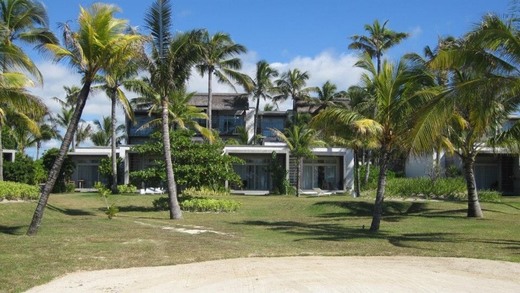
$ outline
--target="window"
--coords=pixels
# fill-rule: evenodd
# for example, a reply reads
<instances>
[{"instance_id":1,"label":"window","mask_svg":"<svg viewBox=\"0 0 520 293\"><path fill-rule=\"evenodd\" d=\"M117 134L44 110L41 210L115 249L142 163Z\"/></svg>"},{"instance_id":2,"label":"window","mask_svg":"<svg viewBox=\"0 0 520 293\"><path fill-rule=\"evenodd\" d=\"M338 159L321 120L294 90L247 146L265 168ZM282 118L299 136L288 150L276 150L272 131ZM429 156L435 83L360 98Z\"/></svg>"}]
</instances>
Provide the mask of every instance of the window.
<instances>
[{"instance_id":1,"label":"window","mask_svg":"<svg viewBox=\"0 0 520 293\"><path fill-rule=\"evenodd\" d=\"M276 129L282 131L284 130L285 124L285 118L283 117L262 117L261 122L261 134L266 137L273 137L275 136L273 132L269 129Z\"/></svg>"},{"instance_id":2,"label":"window","mask_svg":"<svg viewBox=\"0 0 520 293\"><path fill-rule=\"evenodd\" d=\"M237 134L237 130L236 128L240 126L244 126L244 122L243 117L239 116L226 115L222 115L217 117L216 122L219 125L214 125L214 128L218 130L221 135L228 135Z\"/></svg>"}]
</instances>

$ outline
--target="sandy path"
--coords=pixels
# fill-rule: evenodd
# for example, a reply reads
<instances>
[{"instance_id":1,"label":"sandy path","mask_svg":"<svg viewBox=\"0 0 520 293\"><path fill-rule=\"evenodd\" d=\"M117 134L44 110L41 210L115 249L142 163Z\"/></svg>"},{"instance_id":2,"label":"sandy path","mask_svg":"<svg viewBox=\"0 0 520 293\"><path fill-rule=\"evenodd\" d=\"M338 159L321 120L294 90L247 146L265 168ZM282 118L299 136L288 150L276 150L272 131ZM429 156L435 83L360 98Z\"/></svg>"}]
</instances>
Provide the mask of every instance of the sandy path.
<instances>
[{"instance_id":1,"label":"sandy path","mask_svg":"<svg viewBox=\"0 0 520 293\"><path fill-rule=\"evenodd\" d=\"M496 261L454 258L406 257L283 257L279 258L247 258L223 260L172 266L120 269L72 273L41 286L33 288L27 292L473 292L520 292L520 263L513 263Z\"/></svg>"}]
</instances>

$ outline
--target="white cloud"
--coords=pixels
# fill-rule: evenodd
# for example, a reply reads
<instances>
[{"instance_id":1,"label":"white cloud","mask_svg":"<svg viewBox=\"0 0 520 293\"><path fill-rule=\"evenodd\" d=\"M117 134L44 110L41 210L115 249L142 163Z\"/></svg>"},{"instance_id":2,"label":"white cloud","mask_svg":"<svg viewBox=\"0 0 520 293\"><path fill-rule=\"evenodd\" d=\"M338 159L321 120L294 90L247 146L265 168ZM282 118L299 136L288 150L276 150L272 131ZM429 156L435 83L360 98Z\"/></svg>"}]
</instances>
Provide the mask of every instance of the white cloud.
<instances>
[{"instance_id":1,"label":"white cloud","mask_svg":"<svg viewBox=\"0 0 520 293\"><path fill-rule=\"evenodd\" d=\"M415 26L417 27L413 27L410 31L410 37L413 38L418 38L422 35L423 31L421 27L419 26Z\"/></svg>"}]
</instances>

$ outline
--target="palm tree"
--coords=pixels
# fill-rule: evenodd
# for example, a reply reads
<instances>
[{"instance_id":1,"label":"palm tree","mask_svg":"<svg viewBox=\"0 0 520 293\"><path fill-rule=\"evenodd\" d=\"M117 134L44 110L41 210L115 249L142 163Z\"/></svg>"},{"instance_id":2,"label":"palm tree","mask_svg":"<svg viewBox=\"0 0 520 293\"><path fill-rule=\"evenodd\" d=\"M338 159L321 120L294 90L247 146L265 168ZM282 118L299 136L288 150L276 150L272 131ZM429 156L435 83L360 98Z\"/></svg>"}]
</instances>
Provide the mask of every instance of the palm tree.
<instances>
[{"instance_id":1,"label":"palm tree","mask_svg":"<svg viewBox=\"0 0 520 293\"><path fill-rule=\"evenodd\" d=\"M306 72L302 72L298 69L293 69L283 73L280 78L276 82L277 90L279 94L272 99L276 102L286 100L290 97L293 101L293 122L294 122L298 113L297 109L298 105L298 102L303 101L309 100L310 98L309 94L314 91L315 91L315 87L306 87L306 83L309 78L309 74Z\"/></svg>"},{"instance_id":2,"label":"palm tree","mask_svg":"<svg viewBox=\"0 0 520 293\"><path fill-rule=\"evenodd\" d=\"M241 69L241 60L235 56L241 53L247 52L246 48L239 44L234 43L229 34L221 33L217 33L211 36L208 31L204 30L200 36L199 46L200 60L196 67L201 76L208 75L208 104L207 113L208 115L207 128L212 130L212 79L214 74L217 77L219 82L230 85L236 91L232 81L235 81L247 88L249 87L248 82L248 76L236 71Z\"/></svg>"},{"instance_id":3,"label":"palm tree","mask_svg":"<svg viewBox=\"0 0 520 293\"><path fill-rule=\"evenodd\" d=\"M311 125L314 129L320 129L326 137L329 144L339 146L344 146L352 149L354 161L354 184L353 197L360 197L359 170L359 162L357 154L362 148L367 148L372 149L379 147L377 137L381 134L382 130L381 125L372 119L368 119L354 110L345 107L333 106L325 109L312 118Z\"/></svg>"},{"instance_id":4,"label":"palm tree","mask_svg":"<svg viewBox=\"0 0 520 293\"><path fill-rule=\"evenodd\" d=\"M520 99L517 93L519 84L518 63L520 59L519 30L509 21L505 21L494 15L488 15L483 19L482 23L458 42L457 46L451 46L439 51L429 65L435 70L448 70L450 78L447 83L447 89L436 97L430 105L424 109L420 116L424 118L418 123L415 131L419 134L414 142L423 149L440 135L450 143L454 151L462 160L468 196L467 217L483 217L475 181L474 166L476 158L482 147L505 140L509 137L514 137L515 129L519 126L515 125L508 131L504 130L503 125L509 115L517 111L520 104Z\"/></svg>"},{"instance_id":5,"label":"palm tree","mask_svg":"<svg viewBox=\"0 0 520 293\"><path fill-rule=\"evenodd\" d=\"M303 158L313 158L314 156L310 147L326 145L323 141L319 140L319 132L315 131L315 130L304 125L298 125L294 124L289 128L285 130L285 133L277 129L271 129L276 136L286 143L291 155L295 158L294 163L294 167L296 170L296 196L299 197L300 193L300 189L301 167L303 163Z\"/></svg>"},{"instance_id":6,"label":"palm tree","mask_svg":"<svg viewBox=\"0 0 520 293\"><path fill-rule=\"evenodd\" d=\"M378 20L375 20L371 26L367 24L363 27L368 34L368 36L360 35L355 35L350 38L353 42L348 45L349 49L359 50L363 53L369 54L370 58L375 58L377 63L376 71L378 75L381 70L381 61L384 52L390 48L398 44L409 36L409 33L395 32L386 28L388 20L381 25Z\"/></svg>"},{"instance_id":7,"label":"palm tree","mask_svg":"<svg viewBox=\"0 0 520 293\"><path fill-rule=\"evenodd\" d=\"M86 9L81 7L78 19L78 30L73 32L68 24L63 24L64 46L53 44L46 44L45 48L54 53L56 61L68 60L69 64L81 72L83 85L77 99L72 118L64 137L57 157L50 171L28 230L27 234L32 235L36 234L40 225L48 198L57 178L83 111L93 83L97 74L103 71L109 71L112 64L118 64L123 52L127 52L129 47L142 42L143 36L125 34L128 26L127 21L115 18L114 15L119 9L112 5L97 3Z\"/></svg>"},{"instance_id":8,"label":"palm tree","mask_svg":"<svg viewBox=\"0 0 520 293\"><path fill-rule=\"evenodd\" d=\"M8 115L12 117L14 122L18 121L22 123L22 125L37 135L39 134L37 124L31 117L35 117L45 112L46 108L39 98L28 93L25 88L32 83L26 76L20 73L15 73L5 72L0 74L0 181L3 181L3 158L2 135L2 128L6 124Z\"/></svg>"},{"instance_id":9,"label":"palm tree","mask_svg":"<svg viewBox=\"0 0 520 293\"><path fill-rule=\"evenodd\" d=\"M198 132L210 142L214 142L215 136L213 132L199 124L197 120L207 120L208 118L207 114L201 109L195 106L189 104L189 103L196 93L195 92L187 93L185 89L171 91L168 96L169 102L169 117L172 127L172 131L179 129L191 129ZM155 96L150 96L148 97L142 97L132 100L132 103L140 107L148 107L148 115L151 116L159 112L161 105L159 97ZM161 125L161 119L154 119L143 125L141 128L156 127Z\"/></svg>"},{"instance_id":10,"label":"palm tree","mask_svg":"<svg viewBox=\"0 0 520 293\"><path fill-rule=\"evenodd\" d=\"M72 146L73 151L76 147L79 147L81 143L89 139L91 136L93 132L92 125L86 122L81 119L76 130L74 134L74 137L72 142L73 148Z\"/></svg>"},{"instance_id":11,"label":"palm tree","mask_svg":"<svg viewBox=\"0 0 520 293\"><path fill-rule=\"evenodd\" d=\"M102 120L94 120L94 125L99 129L95 132L91 133L90 138L93 144L97 146L107 146L112 145L113 134L115 133L115 141L117 145L121 141L122 137L117 135L117 133L121 132L125 129L125 125L123 124L118 125L114 131L113 127L113 119L110 117L103 116Z\"/></svg>"},{"instance_id":12,"label":"palm tree","mask_svg":"<svg viewBox=\"0 0 520 293\"><path fill-rule=\"evenodd\" d=\"M2 82L2 95L0 98L0 111L7 106L12 108L20 105L12 99L15 97L2 96L16 90L15 96L19 99L28 99L34 101L35 96L31 96L22 88L32 84L23 77L13 75L7 76L8 73L21 72L26 73L34 78L36 82L41 82L42 78L40 73L35 65L32 61L15 42L20 42L26 44L34 44L37 46L47 43L56 43L56 38L48 28L47 14L42 3L36 1L26 0L0 0L0 51L1 73L3 78L7 78L7 80ZM0 181L3 181L3 151L1 130L5 116L0 113ZM29 108L18 109L23 112ZM14 79L19 79L15 83ZM6 102L2 100L10 100Z\"/></svg>"},{"instance_id":13,"label":"palm tree","mask_svg":"<svg viewBox=\"0 0 520 293\"><path fill-rule=\"evenodd\" d=\"M380 225L386 182L386 173L391 153L404 150L408 151L407 141L405 139L409 134L415 112L425 102L421 96L415 94L422 88L421 79L425 77L422 72L413 70L416 68L410 68L406 60L401 60L398 64L394 65L387 61L383 62L379 75L369 55L365 55L365 58L358 61L357 66L368 71L362 75L362 81L365 85L373 88L374 93L373 104L376 108L376 116L372 119L381 126L381 131L377 138L380 152L379 165L380 170L372 221L370 231L378 231Z\"/></svg>"},{"instance_id":14,"label":"palm tree","mask_svg":"<svg viewBox=\"0 0 520 293\"><path fill-rule=\"evenodd\" d=\"M275 91L274 90L274 86L271 78L278 76L278 71L270 67L269 63L263 60L256 63L256 74L254 80L251 81L252 86L251 93L256 100L255 114L254 119L254 143L256 143L256 139L258 132L258 116L260 100L261 98L265 100L272 99L271 92Z\"/></svg>"},{"instance_id":15,"label":"palm tree","mask_svg":"<svg viewBox=\"0 0 520 293\"><path fill-rule=\"evenodd\" d=\"M140 62L139 58L135 58L135 54L126 54L124 55L129 58L126 60L122 59L120 64L112 66L108 72L106 72L104 76L100 77L102 85L99 87L103 89L111 101L111 127L112 133L110 134L111 148L112 182L111 190L113 194L118 193L116 148L117 136L116 132L118 131L116 116L116 106L118 102L123 107L126 117L128 117L130 121L134 120L134 113L125 93L121 88L132 89L138 91L142 89L146 86L142 80L136 78L138 71L140 68Z\"/></svg>"},{"instance_id":16,"label":"palm tree","mask_svg":"<svg viewBox=\"0 0 520 293\"><path fill-rule=\"evenodd\" d=\"M409 36L409 34L401 32L396 32L386 28L388 20L381 25L378 20L375 20L372 25L367 24L363 27L368 34L367 36L361 35L355 35L351 37L352 43L351 42L347 48L361 51L364 54L368 54L372 59L375 58L377 66L375 71L378 75L381 70L381 62L384 52L390 48L398 44ZM364 178L365 185L367 183L370 172L370 168L371 152L369 151L367 153L365 180ZM377 111L377 107L372 107L373 111ZM374 112L372 115L374 117L378 114Z\"/></svg>"},{"instance_id":17,"label":"palm tree","mask_svg":"<svg viewBox=\"0 0 520 293\"><path fill-rule=\"evenodd\" d=\"M338 99L346 97L347 93L344 91L337 91L337 86L329 81L326 81L321 88L317 87L315 90L317 94L317 99L313 99L312 102L318 105L318 108L314 110L314 113L318 112L330 106L335 106L339 102Z\"/></svg>"},{"instance_id":18,"label":"palm tree","mask_svg":"<svg viewBox=\"0 0 520 293\"><path fill-rule=\"evenodd\" d=\"M25 149L28 147L36 146L37 153L36 154L36 159L40 158L39 157L39 153L42 141L47 141L58 138L59 133L56 127L46 122L44 117L48 117L49 114L47 113L38 117L31 118L31 123L34 122L36 127L36 131L32 130L28 127L26 122L22 119L16 119L18 115L15 113L12 114L17 115L11 119L11 128L9 128L9 132L11 136L15 141L17 145L17 150L21 153L25 153Z\"/></svg>"},{"instance_id":19,"label":"palm tree","mask_svg":"<svg viewBox=\"0 0 520 293\"><path fill-rule=\"evenodd\" d=\"M150 75L149 81L154 95L158 96L161 102L161 117L162 123L161 127L167 178L170 219L178 219L182 218L182 213L177 198L177 193L171 153L169 114L169 103L168 94L174 90L183 88L190 75L192 67L198 59L198 54L193 54L194 48L194 44L200 37L200 31L196 31L179 35L174 38L170 32L170 28L172 23L171 16L172 12L169 0L157 0L152 5L145 18L146 24L152 35L152 48L151 59L148 64Z\"/></svg>"}]
</instances>

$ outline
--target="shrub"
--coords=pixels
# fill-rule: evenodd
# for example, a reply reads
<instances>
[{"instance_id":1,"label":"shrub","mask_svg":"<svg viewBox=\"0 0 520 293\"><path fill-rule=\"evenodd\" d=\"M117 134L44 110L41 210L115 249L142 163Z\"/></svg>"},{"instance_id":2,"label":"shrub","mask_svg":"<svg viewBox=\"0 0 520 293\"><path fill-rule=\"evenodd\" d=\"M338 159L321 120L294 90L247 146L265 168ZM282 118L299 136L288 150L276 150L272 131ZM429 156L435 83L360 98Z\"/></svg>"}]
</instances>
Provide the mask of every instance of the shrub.
<instances>
[{"instance_id":1,"label":"shrub","mask_svg":"<svg viewBox=\"0 0 520 293\"><path fill-rule=\"evenodd\" d=\"M118 185L117 188L119 193L137 193L137 187L130 184L126 185Z\"/></svg>"},{"instance_id":2,"label":"shrub","mask_svg":"<svg viewBox=\"0 0 520 293\"><path fill-rule=\"evenodd\" d=\"M185 200L181 201L180 205L182 210L194 212L234 212L240 207L240 203L236 201L232 200L219 199L209 198L201 198L195 197Z\"/></svg>"},{"instance_id":3,"label":"shrub","mask_svg":"<svg viewBox=\"0 0 520 293\"><path fill-rule=\"evenodd\" d=\"M386 191L388 195L393 196L405 197L424 196L428 198L435 198L458 199L464 198L466 189L466 185L462 178L440 178L434 181L429 178L423 177L419 178L392 178L387 181Z\"/></svg>"},{"instance_id":4,"label":"shrub","mask_svg":"<svg viewBox=\"0 0 520 293\"><path fill-rule=\"evenodd\" d=\"M501 193L497 191L491 190L479 190L478 192L479 200L483 202L501 202Z\"/></svg>"},{"instance_id":5,"label":"shrub","mask_svg":"<svg viewBox=\"0 0 520 293\"><path fill-rule=\"evenodd\" d=\"M13 182L5 181L0 181L0 198L1 200L5 199L10 200L34 200L38 198L40 193L39 187L22 183Z\"/></svg>"},{"instance_id":6,"label":"shrub","mask_svg":"<svg viewBox=\"0 0 520 293\"><path fill-rule=\"evenodd\" d=\"M185 196L198 197L196 196L203 197L207 197L218 196L216 197L222 196L226 196L230 195L229 191L225 190L214 190L210 188L206 187L197 188L191 187L183 190L182 195Z\"/></svg>"},{"instance_id":7,"label":"shrub","mask_svg":"<svg viewBox=\"0 0 520 293\"><path fill-rule=\"evenodd\" d=\"M185 211L196 212L231 212L236 211L240 207L240 203L234 200L220 199L200 197L182 196L179 200L181 209ZM168 210L168 197L162 197L153 201L154 209L159 210Z\"/></svg>"},{"instance_id":8,"label":"shrub","mask_svg":"<svg viewBox=\"0 0 520 293\"><path fill-rule=\"evenodd\" d=\"M9 181L22 183L29 184L35 184L35 164L32 158L18 152L16 155L15 161L13 162L8 161L4 163L4 170L3 168L4 176L4 180Z\"/></svg>"},{"instance_id":9,"label":"shrub","mask_svg":"<svg viewBox=\"0 0 520 293\"><path fill-rule=\"evenodd\" d=\"M377 187L378 178L379 174L379 167L374 165L371 165L370 171L367 183L365 184L363 183L366 172L366 167L367 166L363 165L359 167L359 176L361 183L361 187L360 185L361 190L369 190L376 189ZM387 170L387 181L391 179L396 177L396 173L390 170Z\"/></svg>"}]
</instances>

